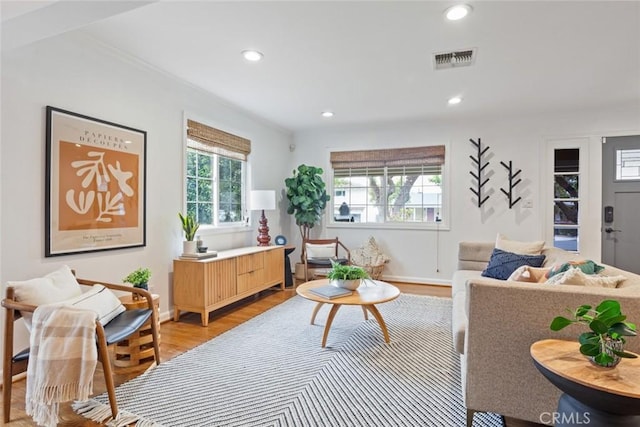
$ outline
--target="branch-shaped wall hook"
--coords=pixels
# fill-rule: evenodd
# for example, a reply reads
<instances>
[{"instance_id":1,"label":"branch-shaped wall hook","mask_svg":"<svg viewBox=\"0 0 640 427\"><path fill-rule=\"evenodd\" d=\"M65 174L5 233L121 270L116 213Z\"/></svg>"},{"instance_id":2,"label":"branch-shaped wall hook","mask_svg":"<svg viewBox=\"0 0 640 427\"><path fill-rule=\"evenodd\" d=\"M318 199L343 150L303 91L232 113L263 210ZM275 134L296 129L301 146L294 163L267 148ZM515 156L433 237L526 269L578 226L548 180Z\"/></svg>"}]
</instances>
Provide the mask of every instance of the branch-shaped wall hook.
<instances>
[{"instance_id":1,"label":"branch-shaped wall hook","mask_svg":"<svg viewBox=\"0 0 640 427\"><path fill-rule=\"evenodd\" d=\"M472 169L470 173L476 181L476 188L470 187L470 189L477 197L479 209L488 199L489 195L482 197L483 188L489 180L489 178L482 180L484 169L489 165L489 161L483 164L482 158L489 149L489 145L482 149L481 144L481 138L478 138L477 142L472 139L469 140L477 149L477 157L469 156L476 166L477 174Z\"/></svg>"},{"instance_id":2,"label":"branch-shaped wall hook","mask_svg":"<svg viewBox=\"0 0 640 427\"><path fill-rule=\"evenodd\" d=\"M514 179L521 173L521 169L518 169L514 174L511 160L508 165L501 161L500 163L507 169L508 173L509 187L508 192L501 188L502 193L506 195L508 199L510 209L518 202L522 199L519 197L513 201L513 195L514 197L513 191L516 185L518 185L521 181L521 179L517 179L514 183Z\"/></svg>"}]
</instances>

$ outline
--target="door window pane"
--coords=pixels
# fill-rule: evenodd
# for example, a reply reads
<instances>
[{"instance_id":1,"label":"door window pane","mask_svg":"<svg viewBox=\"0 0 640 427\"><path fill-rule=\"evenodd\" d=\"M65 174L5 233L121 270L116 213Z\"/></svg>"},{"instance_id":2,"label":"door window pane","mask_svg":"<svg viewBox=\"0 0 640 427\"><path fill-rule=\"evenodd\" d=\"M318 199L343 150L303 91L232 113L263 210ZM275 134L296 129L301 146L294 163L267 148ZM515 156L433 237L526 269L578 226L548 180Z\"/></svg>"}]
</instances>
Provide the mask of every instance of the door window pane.
<instances>
[{"instance_id":1,"label":"door window pane","mask_svg":"<svg viewBox=\"0 0 640 427\"><path fill-rule=\"evenodd\" d=\"M569 251L578 251L578 228L554 228L554 247L560 248Z\"/></svg>"},{"instance_id":2,"label":"door window pane","mask_svg":"<svg viewBox=\"0 0 640 427\"><path fill-rule=\"evenodd\" d=\"M554 208L554 224L557 225L561 224L564 225L578 225L578 202L570 201L569 202L563 201L556 201Z\"/></svg>"},{"instance_id":3,"label":"door window pane","mask_svg":"<svg viewBox=\"0 0 640 427\"><path fill-rule=\"evenodd\" d=\"M579 192L579 175L556 175L554 178L554 198L578 198Z\"/></svg>"},{"instance_id":4,"label":"door window pane","mask_svg":"<svg viewBox=\"0 0 640 427\"><path fill-rule=\"evenodd\" d=\"M616 150L616 180L640 180L640 150L633 149L631 150Z\"/></svg>"},{"instance_id":5,"label":"door window pane","mask_svg":"<svg viewBox=\"0 0 640 427\"><path fill-rule=\"evenodd\" d=\"M555 149L555 162L554 164L556 173L571 172L579 172L579 149L575 148L576 149Z\"/></svg>"},{"instance_id":6,"label":"door window pane","mask_svg":"<svg viewBox=\"0 0 640 427\"><path fill-rule=\"evenodd\" d=\"M554 149L553 207L554 246L571 251L578 251L579 220L580 180L580 148Z\"/></svg>"}]
</instances>

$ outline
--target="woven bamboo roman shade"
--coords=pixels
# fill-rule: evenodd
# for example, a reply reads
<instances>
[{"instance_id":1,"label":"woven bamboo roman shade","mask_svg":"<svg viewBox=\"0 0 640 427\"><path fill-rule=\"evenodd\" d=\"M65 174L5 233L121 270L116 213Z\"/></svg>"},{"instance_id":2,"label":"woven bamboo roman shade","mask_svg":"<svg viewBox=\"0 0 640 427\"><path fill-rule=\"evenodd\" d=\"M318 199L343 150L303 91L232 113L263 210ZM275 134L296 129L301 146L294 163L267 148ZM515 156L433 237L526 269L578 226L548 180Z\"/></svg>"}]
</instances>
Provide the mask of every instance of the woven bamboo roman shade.
<instances>
[{"instance_id":1,"label":"woven bamboo roman shade","mask_svg":"<svg viewBox=\"0 0 640 427\"><path fill-rule=\"evenodd\" d=\"M440 166L444 164L445 154L445 146L433 146L392 149L367 150L330 152L330 158L333 170L340 169L380 168L383 167L406 166L428 166L426 165Z\"/></svg>"},{"instance_id":2,"label":"woven bamboo roman shade","mask_svg":"<svg viewBox=\"0 0 640 427\"><path fill-rule=\"evenodd\" d=\"M246 161L251 151L251 141L189 119L187 122L187 133L188 139L187 144L190 148L216 154L235 159Z\"/></svg>"}]
</instances>

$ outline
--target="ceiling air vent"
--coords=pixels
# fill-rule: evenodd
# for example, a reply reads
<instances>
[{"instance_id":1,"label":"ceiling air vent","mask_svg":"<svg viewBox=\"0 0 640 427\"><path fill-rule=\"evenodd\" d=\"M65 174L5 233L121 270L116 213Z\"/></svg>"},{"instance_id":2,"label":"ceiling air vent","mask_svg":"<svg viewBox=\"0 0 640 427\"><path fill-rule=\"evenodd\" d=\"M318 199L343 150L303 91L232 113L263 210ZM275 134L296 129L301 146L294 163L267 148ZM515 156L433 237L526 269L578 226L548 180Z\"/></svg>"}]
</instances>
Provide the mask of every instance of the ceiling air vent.
<instances>
[{"instance_id":1,"label":"ceiling air vent","mask_svg":"<svg viewBox=\"0 0 640 427\"><path fill-rule=\"evenodd\" d=\"M467 49L461 50L434 54L434 67L436 70L443 69L453 68L472 65L475 61L476 53L476 49Z\"/></svg>"}]
</instances>

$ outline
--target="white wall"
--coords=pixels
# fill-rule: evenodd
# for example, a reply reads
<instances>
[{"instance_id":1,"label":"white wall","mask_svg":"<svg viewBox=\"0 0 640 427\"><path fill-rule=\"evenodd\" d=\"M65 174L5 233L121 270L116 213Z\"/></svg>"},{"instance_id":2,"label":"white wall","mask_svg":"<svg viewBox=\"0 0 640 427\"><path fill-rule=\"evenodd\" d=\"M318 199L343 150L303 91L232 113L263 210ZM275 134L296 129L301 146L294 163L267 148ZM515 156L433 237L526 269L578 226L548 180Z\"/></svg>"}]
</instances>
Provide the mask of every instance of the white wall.
<instances>
[{"instance_id":1,"label":"white wall","mask_svg":"<svg viewBox=\"0 0 640 427\"><path fill-rule=\"evenodd\" d=\"M544 237L540 179L546 141L574 137L590 138L590 210L599 211L600 200L599 135L640 134L640 105L635 104L564 114L531 116L527 118L487 117L470 120L437 120L309 131L291 135L214 97L87 40L84 36L64 35L2 54L2 124L0 154L0 279L3 294L7 280L21 280L46 274L64 263L74 267L80 276L119 283L124 275L139 266L148 266L153 270L152 291L161 295L161 312L170 309L172 259L181 252L181 232L176 215L182 208L183 114L185 110L223 129L252 139L251 181L255 189L276 189L281 196L284 180L300 162L327 167L330 149L359 149L447 143L451 164L451 229L436 231L337 228L313 230L316 235L339 236L351 247L356 247L372 234L393 259L384 273L389 277L418 282L447 282L454 268L459 240L491 240L499 230L514 239L536 239ZM148 131L147 205L147 247L44 259L45 105L49 105ZM473 204L469 188L472 147L468 140L479 137L491 147L493 176L489 186L495 191L482 211ZM513 160L526 182L519 188L533 204L533 209L508 209L498 188L506 183L499 161ZM255 244L255 226L247 231L225 234L204 235L205 244L214 249ZM295 244L299 231L286 212L286 204L279 200L280 211L267 212L272 236L283 233ZM584 249L584 256L599 259L599 212L591 212L584 227L590 235ZM288 150L292 141L297 145L293 154Z\"/></svg>"},{"instance_id":2,"label":"white wall","mask_svg":"<svg viewBox=\"0 0 640 427\"><path fill-rule=\"evenodd\" d=\"M295 134L295 162L322 166L325 170L325 178L329 184L329 152L333 150L351 150L447 144L447 154L451 161L449 170L451 205L450 228L439 232L428 230L362 229L347 225L314 229L314 235L332 237L338 235L350 248L359 247L371 234L393 259L384 270L385 277L422 283L448 283L456 264L458 242L464 240L494 240L498 231L515 240L544 240L546 233L544 226L549 203L546 190L541 183L549 171L544 165L547 141L585 136L590 143L586 154L589 159L587 199L582 201L581 208L589 210L581 229L581 253L587 258L600 260L600 233L601 167L600 136L619 134L637 134L640 130L640 104L635 102L629 105L561 114L545 114L526 117L487 117L470 120L456 120L418 121L380 125L314 130ZM479 138L489 147L488 188L494 192L480 210L469 188L472 184L470 155L476 154L469 138ZM506 169L499 163L513 161L514 169L520 169L523 182L516 187L520 196L532 202L533 208L525 209L520 201L511 211L499 187L507 188Z\"/></svg>"},{"instance_id":3,"label":"white wall","mask_svg":"<svg viewBox=\"0 0 640 427\"><path fill-rule=\"evenodd\" d=\"M0 155L2 176L0 187L0 280L3 296L5 283L10 280L23 280L45 274L64 264L76 269L78 276L117 283L129 272L142 265L152 269L151 290L161 296L161 312L166 313L171 305L171 282L172 260L182 252L182 234L177 213L183 210L183 114L185 110L223 129L251 139L250 176L255 189L282 189L292 161L289 148L292 138L290 134L227 104L213 96L94 43L82 36L65 35L39 42L17 50L2 53L2 123ZM147 131L147 247L44 258L45 137L45 105L52 106ZM253 226L239 232L213 235L202 232L204 243L214 250L255 244L257 217L254 213ZM290 228L289 215L267 211L272 237Z\"/></svg>"}]
</instances>

